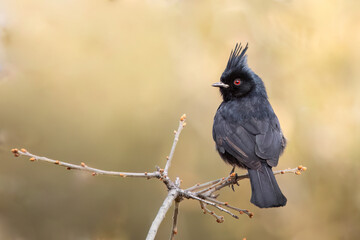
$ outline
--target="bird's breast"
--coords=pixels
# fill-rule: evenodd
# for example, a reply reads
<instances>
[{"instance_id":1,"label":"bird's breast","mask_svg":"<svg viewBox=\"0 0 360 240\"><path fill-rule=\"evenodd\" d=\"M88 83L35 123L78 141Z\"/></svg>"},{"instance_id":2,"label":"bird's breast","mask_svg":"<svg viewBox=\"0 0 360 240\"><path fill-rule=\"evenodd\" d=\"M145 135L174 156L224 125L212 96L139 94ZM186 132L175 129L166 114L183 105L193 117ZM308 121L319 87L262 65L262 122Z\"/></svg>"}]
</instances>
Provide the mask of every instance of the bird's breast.
<instances>
[{"instance_id":1,"label":"bird's breast","mask_svg":"<svg viewBox=\"0 0 360 240\"><path fill-rule=\"evenodd\" d=\"M273 112L273 111L269 103L266 99L256 98L241 98L239 99L233 100L222 103L218 110L217 114L221 114L227 121L236 122L246 122L251 119L256 119L261 120L269 118L269 113Z\"/></svg>"}]
</instances>

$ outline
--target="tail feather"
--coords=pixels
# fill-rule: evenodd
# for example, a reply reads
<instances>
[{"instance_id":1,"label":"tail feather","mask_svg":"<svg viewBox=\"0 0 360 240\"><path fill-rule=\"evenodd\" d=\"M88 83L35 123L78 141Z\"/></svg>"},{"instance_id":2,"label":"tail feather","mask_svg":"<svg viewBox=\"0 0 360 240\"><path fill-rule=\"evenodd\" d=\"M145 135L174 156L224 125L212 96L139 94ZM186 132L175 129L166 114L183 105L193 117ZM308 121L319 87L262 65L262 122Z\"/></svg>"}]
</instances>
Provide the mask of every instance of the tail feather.
<instances>
[{"instance_id":1,"label":"tail feather","mask_svg":"<svg viewBox=\"0 0 360 240\"><path fill-rule=\"evenodd\" d=\"M265 162L262 164L260 169L256 170L248 169L252 191L251 202L255 205L261 208L265 208L285 206L287 201L286 197L282 193L278 185L274 175L271 167Z\"/></svg>"}]
</instances>

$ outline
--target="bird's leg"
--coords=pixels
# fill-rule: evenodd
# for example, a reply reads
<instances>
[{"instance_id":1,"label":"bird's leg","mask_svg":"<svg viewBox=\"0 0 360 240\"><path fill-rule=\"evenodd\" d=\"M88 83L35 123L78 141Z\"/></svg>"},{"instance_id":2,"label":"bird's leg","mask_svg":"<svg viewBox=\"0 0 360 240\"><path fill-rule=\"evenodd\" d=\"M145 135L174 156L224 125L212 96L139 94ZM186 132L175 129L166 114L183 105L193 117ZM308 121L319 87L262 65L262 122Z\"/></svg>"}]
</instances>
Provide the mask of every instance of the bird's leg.
<instances>
[{"instance_id":1,"label":"bird's leg","mask_svg":"<svg viewBox=\"0 0 360 240\"><path fill-rule=\"evenodd\" d=\"M230 172L230 176L233 172L234 174L235 168L235 164Z\"/></svg>"},{"instance_id":2,"label":"bird's leg","mask_svg":"<svg viewBox=\"0 0 360 240\"><path fill-rule=\"evenodd\" d=\"M235 165L234 165L230 173L230 176L235 177L236 180L237 178L237 173L234 174L235 170ZM230 185L233 191L235 192L234 188L234 184L232 184ZM235 183L239 186L238 182ZM232 176L233 175L235 176Z\"/></svg>"}]
</instances>

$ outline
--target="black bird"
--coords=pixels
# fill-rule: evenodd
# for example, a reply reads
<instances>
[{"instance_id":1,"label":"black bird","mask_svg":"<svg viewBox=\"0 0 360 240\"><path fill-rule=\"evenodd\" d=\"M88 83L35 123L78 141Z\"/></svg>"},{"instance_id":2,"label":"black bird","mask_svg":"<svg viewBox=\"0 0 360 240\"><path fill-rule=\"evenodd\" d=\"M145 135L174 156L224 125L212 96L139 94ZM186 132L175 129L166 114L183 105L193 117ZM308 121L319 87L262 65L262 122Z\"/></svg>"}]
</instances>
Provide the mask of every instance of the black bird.
<instances>
[{"instance_id":1,"label":"black bird","mask_svg":"<svg viewBox=\"0 0 360 240\"><path fill-rule=\"evenodd\" d=\"M265 208L285 206L287 201L286 197L282 193L277 183L271 168L277 166L279 158L283 151L286 145L286 140L283 134L277 117L269 101L263 81L247 65L247 57L246 53L248 45L242 50L241 44L236 44L235 49L231 53L226 67L219 81L211 86L219 87L223 98L223 101L219 107L214 118L213 131L213 138L216 144L216 148L223 160L235 168L235 166L247 169L249 174L252 192L251 202L261 208Z\"/></svg>"}]
</instances>

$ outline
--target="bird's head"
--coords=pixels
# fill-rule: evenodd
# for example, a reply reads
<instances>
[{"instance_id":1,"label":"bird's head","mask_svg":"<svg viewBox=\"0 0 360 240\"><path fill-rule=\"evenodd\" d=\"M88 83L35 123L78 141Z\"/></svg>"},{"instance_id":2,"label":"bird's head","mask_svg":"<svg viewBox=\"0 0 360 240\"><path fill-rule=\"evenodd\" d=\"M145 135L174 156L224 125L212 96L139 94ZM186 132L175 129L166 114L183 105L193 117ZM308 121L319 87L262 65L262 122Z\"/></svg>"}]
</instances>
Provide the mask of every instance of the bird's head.
<instances>
[{"instance_id":1,"label":"bird's head","mask_svg":"<svg viewBox=\"0 0 360 240\"><path fill-rule=\"evenodd\" d=\"M223 73L220 79L220 82L214 83L212 86L221 88L219 89L225 101L232 100L230 99L240 98L248 94L255 87L256 83L256 76L253 72L247 65L247 57L246 52L248 48L248 43L243 50L241 44L236 44L235 49L231 51L229 59L226 68Z\"/></svg>"}]
</instances>

